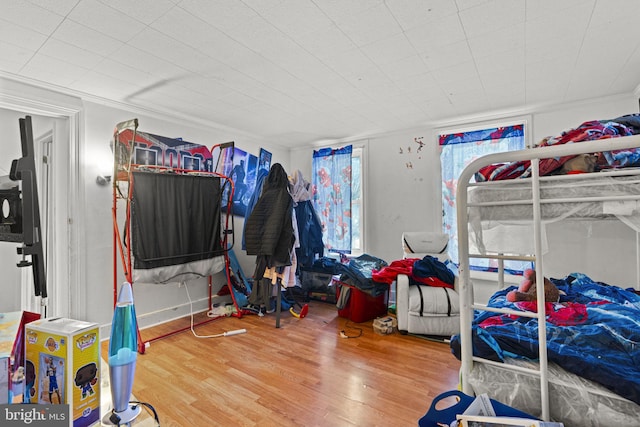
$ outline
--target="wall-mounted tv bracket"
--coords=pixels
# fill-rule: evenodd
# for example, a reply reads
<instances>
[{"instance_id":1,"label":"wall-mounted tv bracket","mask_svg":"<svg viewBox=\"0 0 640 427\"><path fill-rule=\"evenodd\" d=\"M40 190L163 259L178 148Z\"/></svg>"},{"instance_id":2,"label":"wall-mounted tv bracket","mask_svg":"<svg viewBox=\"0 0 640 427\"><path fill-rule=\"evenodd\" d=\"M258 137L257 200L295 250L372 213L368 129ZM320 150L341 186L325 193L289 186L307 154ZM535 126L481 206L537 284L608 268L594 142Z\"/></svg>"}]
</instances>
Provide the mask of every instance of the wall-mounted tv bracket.
<instances>
[{"instance_id":1,"label":"wall-mounted tv bracket","mask_svg":"<svg viewBox=\"0 0 640 427\"><path fill-rule=\"evenodd\" d=\"M30 116L19 119L21 141L22 157L12 161L9 177L11 181L22 181L21 190L16 186L9 189L0 190L0 241L21 242L22 246L17 248L17 253L22 256L22 260L18 263L18 267L32 267L33 273L35 296L47 297L43 247L41 237L41 228L37 186L32 125ZM30 262L26 257L30 255Z\"/></svg>"}]
</instances>

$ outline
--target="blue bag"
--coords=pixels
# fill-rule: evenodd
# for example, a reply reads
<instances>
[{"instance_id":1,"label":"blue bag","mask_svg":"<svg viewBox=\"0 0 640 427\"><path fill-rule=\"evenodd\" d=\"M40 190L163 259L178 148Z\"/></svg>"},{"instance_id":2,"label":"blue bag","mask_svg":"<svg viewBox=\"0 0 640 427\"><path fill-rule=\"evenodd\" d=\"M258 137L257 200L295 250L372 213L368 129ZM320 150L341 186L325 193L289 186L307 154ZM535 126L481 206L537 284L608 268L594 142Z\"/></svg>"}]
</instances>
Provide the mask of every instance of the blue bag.
<instances>
[{"instance_id":1,"label":"blue bag","mask_svg":"<svg viewBox=\"0 0 640 427\"><path fill-rule=\"evenodd\" d=\"M452 422L456 420L456 416L463 413L471 404L476 399L457 390L450 390L439 395L434 399L428 411L419 421L419 427L434 427L449 426ZM538 419L530 415L497 401L490 399L493 407L497 416L518 417L532 419ZM435 408L438 402L450 396L454 396L458 398L458 402L451 406L440 410Z\"/></svg>"}]
</instances>

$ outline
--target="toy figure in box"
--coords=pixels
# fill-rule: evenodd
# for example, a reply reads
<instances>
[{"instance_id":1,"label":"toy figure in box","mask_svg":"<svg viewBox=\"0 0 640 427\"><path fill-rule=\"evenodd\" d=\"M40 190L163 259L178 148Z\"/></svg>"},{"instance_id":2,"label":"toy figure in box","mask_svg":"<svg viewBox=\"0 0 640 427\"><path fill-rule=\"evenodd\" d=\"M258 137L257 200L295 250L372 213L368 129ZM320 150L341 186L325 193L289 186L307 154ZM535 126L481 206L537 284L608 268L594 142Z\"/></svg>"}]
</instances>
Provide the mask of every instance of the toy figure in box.
<instances>
[{"instance_id":1,"label":"toy figure in box","mask_svg":"<svg viewBox=\"0 0 640 427\"><path fill-rule=\"evenodd\" d=\"M36 377L34 364L29 360L25 360L25 387L23 397L23 403L28 404L32 403L31 398L35 395L35 390L34 388Z\"/></svg>"},{"instance_id":2,"label":"toy figure in box","mask_svg":"<svg viewBox=\"0 0 640 427\"><path fill-rule=\"evenodd\" d=\"M43 356L43 363L41 365L43 369L41 380L41 384L40 391L48 390L48 402L43 399L41 394L41 403L45 403L58 404L63 403L61 392L59 385L60 382L58 376L64 373L64 362L58 358L50 356ZM52 400L55 393L57 401Z\"/></svg>"},{"instance_id":3,"label":"toy figure in box","mask_svg":"<svg viewBox=\"0 0 640 427\"><path fill-rule=\"evenodd\" d=\"M70 425L78 427L93 425L100 420L100 385L92 387L93 393L87 388L84 399L82 395L83 389L74 382L80 370L82 378L89 378L93 375L100 377L99 328L97 324L66 318L50 318L32 322L26 326L26 356L34 365L36 378L31 395L38 397L32 399L33 403L46 404L70 404ZM84 384L80 377L77 384ZM82 369L88 365L86 372ZM91 364L96 365L92 370Z\"/></svg>"},{"instance_id":4,"label":"toy figure in box","mask_svg":"<svg viewBox=\"0 0 640 427\"><path fill-rule=\"evenodd\" d=\"M92 386L97 383L97 367L95 363L90 363L80 368L76 373L75 381L75 385L81 389L82 395L82 399L86 399L87 395L92 395L95 393Z\"/></svg>"},{"instance_id":5,"label":"toy figure in box","mask_svg":"<svg viewBox=\"0 0 640 427\"><path fill-rule=\"evenodd\" d=\"M0 403L5 404L24 403L25 372L24 368L25 364L25 329L26 325L40 317L40 314L23 311L15 311L17 312L0 313L0 370Z\"/></svg>"}]
</instances>

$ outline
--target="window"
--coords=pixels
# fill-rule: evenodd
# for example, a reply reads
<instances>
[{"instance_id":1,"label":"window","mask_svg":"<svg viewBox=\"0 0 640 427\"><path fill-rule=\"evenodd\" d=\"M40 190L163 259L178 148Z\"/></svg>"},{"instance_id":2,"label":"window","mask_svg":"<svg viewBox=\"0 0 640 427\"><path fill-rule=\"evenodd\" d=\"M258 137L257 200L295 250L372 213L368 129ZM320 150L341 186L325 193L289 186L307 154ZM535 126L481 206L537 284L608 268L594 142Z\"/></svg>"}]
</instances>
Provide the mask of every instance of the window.
<instances>
[{"instance_id":1,"label":"window","mask_svg":"<svg viewBox=\"0 0 640 427\"><path fill-rule=\"evenodd\" d=\"M363 151L362 147L354 148L350 145L342 148L324 148L313 152L312 180L313 190L313 205L320 219L323 229L323 241L326 248L331 252L336 252L346 254L363 252L364 243L363 228L363 208L362 175L363 170L362 155Z\"/></svg>"},{"instance_id":2,"label":"window","mask_svg":"<svg viewBox=\"0 0 640 427\"><path fill-rule=\"evenodd\" d=\"M354 148L352 154L352 161L351 204L352 214L351 219L352 223L351 228L352 232L351 245L351 253L364 254L364 239L363 224L364 226L363 215L362 178L363 174L362 161L363 147L358 148Z\"/></svg>"},{"instance_id":3,"label":"window","mask_svg":"<svg viewBox=\"0 0 640 427\"><path fill-rule=\"evenodd\" d=\"M525 131L523 123L513 125L453 133L440 134L439 137L442 183L443 223L444 232L448 234L450 239L448 249L449 256L454 263L458 264L458 249L455 194L459 177L462 171L470 162L483 155L500 152L517 150L525 148ZM479 259L472 259L470 269L494 271L498 268L495 260ZM504 268L511 271L521 271L530 264L525 265L521 262L507 261Z\"/></svg>"}]
</instances>

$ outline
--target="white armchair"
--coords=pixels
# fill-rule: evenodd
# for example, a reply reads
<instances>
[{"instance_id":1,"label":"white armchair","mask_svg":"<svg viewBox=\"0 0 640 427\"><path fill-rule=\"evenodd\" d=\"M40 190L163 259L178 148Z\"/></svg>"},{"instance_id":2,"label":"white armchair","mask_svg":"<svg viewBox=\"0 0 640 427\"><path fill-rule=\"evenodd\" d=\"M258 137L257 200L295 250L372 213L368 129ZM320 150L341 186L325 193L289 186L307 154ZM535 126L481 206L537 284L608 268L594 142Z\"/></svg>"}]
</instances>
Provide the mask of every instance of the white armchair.
<instances>
[{"instance_id":1,"label":"white armchair","mask_svg":"<svg viewBox=\"0 0 640 427\"><path fill-rule=\"evenodd\" d=\"M458 282L456 277L455 289L422 285L409 285L409 276L401 274L397 276L396 287L396 312L399 332L406 333L437 336L451 336L460 332L460 308L457 288ZM404 258L423 258L427 255L438 258L442 262L448 259L447 251L448 236L443 233L414 232L410 233L403 233L403 240Z\"/></svg>"}]
</instances>

